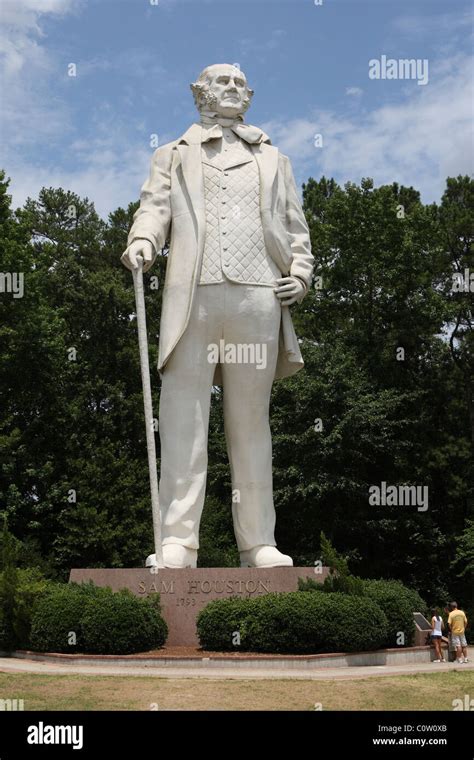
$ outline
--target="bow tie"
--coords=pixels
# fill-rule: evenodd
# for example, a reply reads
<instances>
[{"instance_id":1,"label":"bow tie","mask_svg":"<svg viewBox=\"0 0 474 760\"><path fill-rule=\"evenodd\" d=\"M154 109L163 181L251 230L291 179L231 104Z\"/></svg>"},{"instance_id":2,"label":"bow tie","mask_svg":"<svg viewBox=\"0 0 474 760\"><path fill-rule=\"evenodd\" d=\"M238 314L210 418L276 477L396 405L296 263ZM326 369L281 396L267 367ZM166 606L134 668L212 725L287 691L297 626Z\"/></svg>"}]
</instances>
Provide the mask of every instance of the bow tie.
<instances>
[{"instance_id":1,"label":"bow tie","mask_svg":"<svg viewBox=\"0 0 474 760\"><path fill-rule=\"evenodd\" d=\"M258 144L269 140L263 131L257 127L252 126L241 123L231 124L230 128L238 137L250 144ZM212 139L222 138L223 134L223 130L221 124L216 124L209 126L202 124L203 133L201 142L206 142Z\"/></svg>"}]
</instances>

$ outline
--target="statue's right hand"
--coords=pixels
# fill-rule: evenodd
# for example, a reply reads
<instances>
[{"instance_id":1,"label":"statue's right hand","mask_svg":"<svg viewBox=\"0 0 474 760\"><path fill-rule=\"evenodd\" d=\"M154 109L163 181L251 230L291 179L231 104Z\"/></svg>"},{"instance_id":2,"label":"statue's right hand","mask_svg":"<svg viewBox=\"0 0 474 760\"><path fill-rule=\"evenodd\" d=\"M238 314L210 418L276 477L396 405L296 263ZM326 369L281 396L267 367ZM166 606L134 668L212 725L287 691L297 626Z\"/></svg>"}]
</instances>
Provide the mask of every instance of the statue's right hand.
<instances>
[{"instance_id":1,"label":"statue's right hand","mask_svg":"<svg viewBox=\"0 0 474 760\"><path fill-rule=\"evenodd\" d=\"M154 257L154 251L152 243L146 239L135 239L128 247L121 257L121 260L124 266L131 270L138 268L137 256L141 256L143 259L143 271L146 272L152 265Z\"/></svg>"}]
</instances>

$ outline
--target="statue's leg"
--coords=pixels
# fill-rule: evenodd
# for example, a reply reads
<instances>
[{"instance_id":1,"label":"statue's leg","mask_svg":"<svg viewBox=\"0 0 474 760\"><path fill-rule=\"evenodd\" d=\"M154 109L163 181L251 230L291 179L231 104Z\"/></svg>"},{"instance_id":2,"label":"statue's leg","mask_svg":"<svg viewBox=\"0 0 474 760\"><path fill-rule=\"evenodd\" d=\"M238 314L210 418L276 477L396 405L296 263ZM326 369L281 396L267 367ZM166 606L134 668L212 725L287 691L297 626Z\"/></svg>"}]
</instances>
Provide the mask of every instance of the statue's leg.
<instances>
[{"instance_id":1,"label":"statue's leg","mask_svg":"<svg viewBox=\"0 0 474 760\"><path fill-rule=\"evenodd\" d=\"M208 359L208 345L219 342L222 326L219 322L220 285L198 286L193 310L186 330L172 354L163 373L160 400L159 426L161 446L161 466L159 495L162 518L163 544L180 544L191 549L199 549L199 524L204 502L207 471L207 445L211 390L215 367Z\"/></svg>"},{"instance_id":2,"label":"statue's leg","mask_svg":"<svg viewBox=\"0 0 474 760\"><path fill-rule=\"evenodd\" d=\"M274 546L275 513L273 501L272 462L272 447L269 414L270 397L277 359L281 313L281 306L272 288L226 283L226 309L225 340L226 346L235 345L236 363L224 363L222 367L224 395L225 432L232 476L234 529L238 546L240 552L262 545Z\"/></svg>"}]
</instances>

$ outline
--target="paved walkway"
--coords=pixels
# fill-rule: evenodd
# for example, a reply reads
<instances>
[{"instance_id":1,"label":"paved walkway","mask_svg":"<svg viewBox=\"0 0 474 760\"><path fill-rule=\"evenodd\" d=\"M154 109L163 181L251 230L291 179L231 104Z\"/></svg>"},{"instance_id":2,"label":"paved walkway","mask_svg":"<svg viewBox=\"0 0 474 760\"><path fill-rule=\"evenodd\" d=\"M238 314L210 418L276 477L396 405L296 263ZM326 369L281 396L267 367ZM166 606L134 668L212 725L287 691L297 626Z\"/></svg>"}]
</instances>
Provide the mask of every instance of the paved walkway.
<instances>
[{"instance_id":1,"label":"paved walkway","mask_svg":"<svg viewBox=\"0 0 474 760\"><path fill-rule=\"evenodd\" d=\"M202 667L187 668L185 660L181 666L126 666L114 664L106 666L102 665L54 663L12 658L0 658L0 673L29 673L47 675L55 675L146 676L166 679L183 678L190 679L195 678L245 680L252 679L273 680L278 679L331 680L348 680L371 677L410 675L422 673L449 672L454 670L474 672L474 662L461 665L450 663L409 663L402 665L390 665L355 667L321 668L280 668L260 670L254 666L250 668L241 667L237 669L228 667L209 667L204 661Z\"/></svg>"}]
</instances>

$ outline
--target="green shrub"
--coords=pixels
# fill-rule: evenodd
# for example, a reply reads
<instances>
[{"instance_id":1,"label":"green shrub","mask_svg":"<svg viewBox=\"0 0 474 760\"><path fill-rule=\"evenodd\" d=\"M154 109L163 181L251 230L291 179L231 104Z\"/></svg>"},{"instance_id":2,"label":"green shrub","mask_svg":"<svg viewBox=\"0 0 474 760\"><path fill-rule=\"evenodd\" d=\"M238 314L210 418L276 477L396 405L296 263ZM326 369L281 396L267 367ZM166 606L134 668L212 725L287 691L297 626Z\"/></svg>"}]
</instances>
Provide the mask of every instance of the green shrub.
<instances>
[{"instance_id":1,"label":"green shrub","mask_svg":"<svg viewBox=\"0 0 474 760\"><path fill-rule=\"evenodd\" d=\"M13 567L8 567L2 574L0 582L0 650L11 651L15 649L17 645L17 637L15 627L16 601L17 587L17 569Z\"/></svg>"},{"instance_id":2,"label":"green shrub","mask_svg":"<svg viewBox=\"0 0 474 760\"><path fill-rule=\"evenodd\" d=\"M13 603L9 612L9 616L11 620L10 633L7 641L7 632L2 611L4 605L0 603L0 649L15 649L28 648L29 644L32 614L38 599L49 589L55 586L54 582L46 579L38 568L15 568L15 582L13 594ZM0 598L2 595L3 581L4 575L0 572Z\"/></svg>"},{"instance_id":3,"label":"green shrub","mask_svg":"<svg viewBox=\"0 0 474 760\"><path fill-rule=\"evenodd\" d=\"M401 582L394 580L371 580L364 580L364 593L381 607L387 618L389 627L386 641L384 643L384 647L394 647L402 645L409 646L413 643L415 628L413 613L418 612L427 613L426 605L417 592L404 586ZM401 644L399 634L404 633L403 645Z\"/></svg>"},{"instance_id":4,"label":"green shrub","mask_svg":"<svg viewBox=\"0 0 474 760\"><path fill-rule=\"evenodd\" d=\"M369 599L336 593L313 594L301 592L275 593L251 599L214 600L202 610L197 621L197 631L203 649L237 649L232 644L232 637L237 630L240 634L241 650L260 652L289 653L350 652L378 649L386 638L388 626L387 619L378 605Z\"/></svg>"},{"instance_id":5,"label":"green shrub","mask_svg":"<svg viewBox=\"0 0 474 760\"><path fill-rule=\"evenodd\" d=\"M16 649L17 637L15 624L16 606L16 597L18 581L18 573L16 565L18 545L18 541L8 530L6 517L5 517L1 536L0 547L0 567L2 571L0 583L0 648L9 651Z\"/></svg>"},{"instance_id":6,"label":"green shrub","mask_svg":"<svg viewBox=\"0 0 474 760\"><path fill-rule=\"evenodd\" d=\"M400 589L400 592L403 596L409 602L413 612L421 612L425 617L429 617L430 608L429 606L416 590L406 586L400 581L396 580L384 581L393 584Z\"/></svg>"},{"instance_id":7,"label":"green shrub","mask_svg":"<svg viewBox=\"0 0 474 760\"><path fill-rule=\"evenodd\" d=\"M390 580L361 579L348 576L342 577L342 584L338 585L338 577L334 575L327 578L325 583L319 584L313 578L299 579L298 584L299 591L308 591L331 592L331 589L345 589L347 593L358 595L361 593L376 602L384 612L387 618L389 627L384 647L391 647L400 646L400 633L404 634L404 646L412 645L415 631L413 612L420 612L425 615L427 614L427 605L417 592L404 586L400 581ZM355 582L351 587L351 580Z\"/></svg>"},{"instance_id":8,"label":"green shrub","mask_svg":"<svg viewBox=\"0 0 474 760\"><path fill-rule=\"evenodd\" d=\"M16 604L15 625L17 637L17 648L28 648L30 640L31 626L33 613L38 600L50 590L56 587L56 583L45 578L39 569L35 568L19 568L17 572L18 574L18 581L16 593Z\"/></svg>"},{"instance_id":9,"label":"green shrub","mask_svg":"<svg viewBox=\"0 0 474 760\"><path fill-rule=\"evenodd\" d=\"M232 597L225 599L220 599L210 602L198 615L196 623L198 635L202 645L205 649L215 651L235 651L247 649L247 619L251 617L254 599L246 598ZM235 635L237 631L240 634L240 643Z\"/></svg>"},{"instance_id":10,"label":"green shrub","mask_svg":"<svg viewBox=\"0 0 474 760\"><path fill-rule=\"evenodd\" d=\"M340 576L335 573L330 573L325 579L323 584L323 591L331 593L336 592L343 593L348 595L361 596L364 594L363 580L359 577L350 575L344 576Z\"/></svg>"},{"instance_id":11,"label":"green shrub","mask_svg":"<svg viewBox=\"0 0 474 760\"><path fill-rule=\"evenodd\" d=\"M349 595L360 596L364 595L364 580L356 576L346 575L341 576L334 573L330 572L326 577L322 583L321 583L310 577L298 579L298 591L320 591L328 593L343 593Z\"/></svg>"},{"instance_id":12,"label":"green shrub","mask_svg":"<svg viewBox=\"0 0 474 760\"><path fill-rule=\"evenodd\" d=\"M349 567L347 558L342 556L335 548L322 531L320 535L322 563L329 568L329 573L326 577L323 584L323 590L330 593L337 592L359 596L363 595L363 581L358 577L351 574ZM310 590L309 588L304 590Z\"/></svg>"},{"instance_id":13,"label":"green shrub","mask_svg":"<svg viewBox=\"0 0 474 760\"><path fill-rule=\"evenodd\" d=\"M4 617L1 604L0 605L0 652L7 650L6 641L7 643L7 632L6 627L4 621Z\"/></svg>"},{"instance_id":14,"label":"green shrub","mask_svg":"<svg viewBox=\"0 0 474 760\"><path fill-rule=\"evenodd\" d=\"M303 578L299 577L298 580L298 591L324 591L323 587L323 583L317 581L311 577L307 577Z\"/></svg>"},{"instance_id":15,"label":"green shrub","mask_svg":"<svg viewBox=\"0 0 474 760\"><path fill-rule=\"evenodd\" d=\"M30 645L33 650L49 652L72 653L85 650L81 627L82 616L89 597L93 596L96 592L102 595L108 591L87 585L81 586L77 584L61 584L49 590L37 603L32 617L30 639Z\"/></svg>"},{"instance_id":16,"label":"green shrub","mask_svg":"<svg viewBox=\"0 0 474 760\"><path fill-rule=\"evenodd\" d=\"M76 584L59 585L45 593L37 602L33 615L31 630L31 648L40 651L71 653L78 652L104 654L128 654L162 646L167 636L167 625L158 612L159 599L139 599L128 591L113 593L111 589L98 587L89 583L80 585Z\"/></svg>"},{"instance_id":17,"label":"green shrub","mask_svg":"<svg viewBox=\"0 0 474 760\"><path fill-rule=\"evenodd\" d=\"M128 589L103 598L100 604L88 604L82 618L81 625L82 634L84 639L85 651L96 654L129 654L161 647L165 642L168 630L165 622L157 612L153 604L144 599L137 598Z\"/></svg>"}]
</instances>

